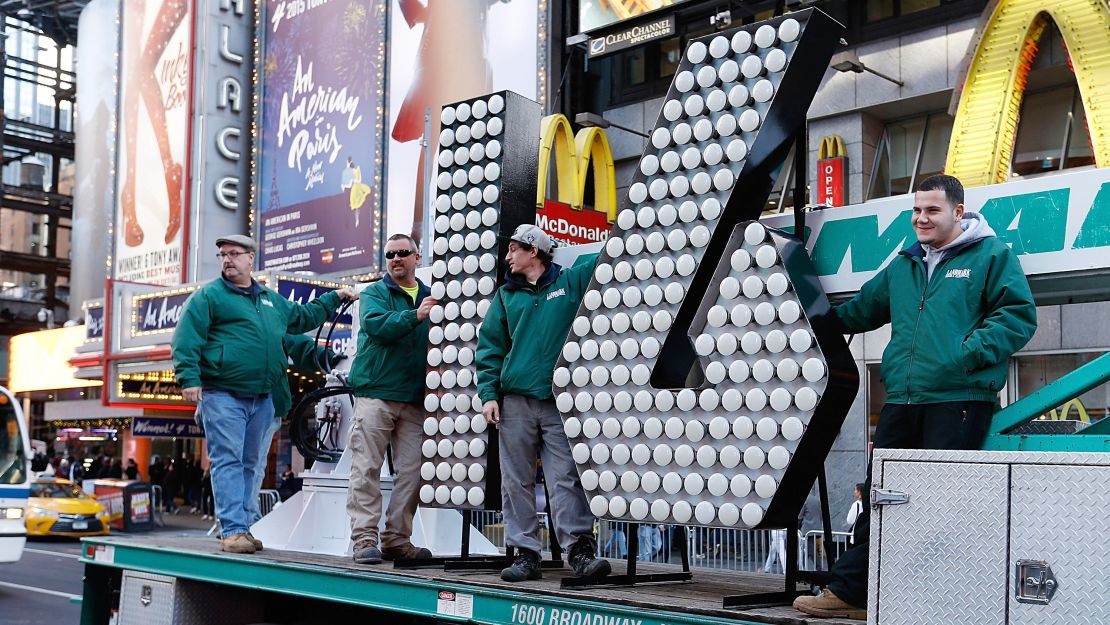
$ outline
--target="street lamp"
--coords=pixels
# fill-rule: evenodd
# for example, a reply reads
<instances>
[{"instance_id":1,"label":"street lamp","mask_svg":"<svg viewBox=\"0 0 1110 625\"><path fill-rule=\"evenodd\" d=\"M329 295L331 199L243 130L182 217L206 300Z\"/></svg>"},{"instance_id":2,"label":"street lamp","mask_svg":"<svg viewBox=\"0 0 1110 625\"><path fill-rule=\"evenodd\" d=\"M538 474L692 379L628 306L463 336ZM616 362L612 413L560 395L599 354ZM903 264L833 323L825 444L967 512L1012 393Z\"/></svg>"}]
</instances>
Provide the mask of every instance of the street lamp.
<instances>
[{"instance_id":1,"label":"street lamp","mask_svg":"<svg viewBox=\"0 0 1110 625\"><path fill-rule=\"evenodd\" d=\"M841 72L848 72L861 73L866 71L895 84L901 87L904 87L904 82L893 78L868 67L861 61L854 50L849 50L836 53L831 60L830 65L834 70Z\"/></svg>"},{"instance_id":2,"label":"street lamp","mask_svg":"<svg viewBox=\"0 0 1110 625\"><path fill-rule=\"evenodd\" d=\"M619 129L646 138L650 137L646 133L630 128L613 123L598 114L589 112L577 113L575 117L575 122L578 126L587 127L598 127L603 129L611 127Z\"/></svg>"}]
</instances>

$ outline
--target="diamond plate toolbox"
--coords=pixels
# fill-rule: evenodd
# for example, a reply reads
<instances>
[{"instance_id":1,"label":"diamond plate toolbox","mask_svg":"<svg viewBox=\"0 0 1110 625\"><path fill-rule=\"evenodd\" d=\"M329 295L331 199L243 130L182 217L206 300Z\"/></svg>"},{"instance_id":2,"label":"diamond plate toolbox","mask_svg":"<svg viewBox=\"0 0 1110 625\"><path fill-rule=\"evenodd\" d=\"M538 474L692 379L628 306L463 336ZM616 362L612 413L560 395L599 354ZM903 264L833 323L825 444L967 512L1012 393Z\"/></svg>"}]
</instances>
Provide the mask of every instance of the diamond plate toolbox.
<instances>
[{"instance_id":1,"label":"diamond plate toolbox","mask_svg":"<svg viewBox=\"0 0 1110 625\"><path fill-rule=\"evenodd\" d=\"M872 509L868 606L869 625L948 625L956 622L986 625L1102 625L1110 623L1110 546L1103 532L1110 506L1110 454L912 450L875 450L873 485L888 503Z\"/></svg>"}]
</instances>

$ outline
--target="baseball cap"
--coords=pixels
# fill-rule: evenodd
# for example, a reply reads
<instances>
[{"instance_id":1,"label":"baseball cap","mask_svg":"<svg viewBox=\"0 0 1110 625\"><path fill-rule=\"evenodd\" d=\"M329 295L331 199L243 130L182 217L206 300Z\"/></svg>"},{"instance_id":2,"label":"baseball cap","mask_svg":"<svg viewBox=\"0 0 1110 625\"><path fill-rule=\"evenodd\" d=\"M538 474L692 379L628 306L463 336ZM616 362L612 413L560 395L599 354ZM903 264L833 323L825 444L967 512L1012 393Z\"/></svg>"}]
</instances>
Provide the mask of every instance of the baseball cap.
<instances>
[{"instance_id":1,"label":"baseball cap","mask_svg":"<svg viewBox=\"0 0 1110 625\"><path fill-rule=\"evenodd\" d=\"M227 235L217 238L215 243L217 247L219 247L225 244L230 244L242 247L252 252L256 252L257 248L257 244L252 238L245 235L237 234L230 235Z\"/></svg>"},{"instance_id":2,"label":"baseball cap","mask_svg":"<svg viewBox=\"0 0 1110 625\"><path fill-rule=\"evenodd\" d=\"M540 228L532 224L521 224L510 237L510 240L536 248L545 253L550 254L553 247L553 242L550 236Z\"/></svg>"}]
</instances>

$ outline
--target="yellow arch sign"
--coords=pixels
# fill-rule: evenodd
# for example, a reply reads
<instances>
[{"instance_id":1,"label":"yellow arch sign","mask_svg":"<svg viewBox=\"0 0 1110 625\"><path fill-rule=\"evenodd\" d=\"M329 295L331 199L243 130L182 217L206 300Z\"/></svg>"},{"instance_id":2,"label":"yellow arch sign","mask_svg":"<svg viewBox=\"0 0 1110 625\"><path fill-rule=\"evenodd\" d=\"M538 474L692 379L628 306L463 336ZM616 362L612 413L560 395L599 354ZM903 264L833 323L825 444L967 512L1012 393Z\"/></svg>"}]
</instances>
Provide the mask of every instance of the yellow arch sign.
<instances>
[{"instance_id":1,"label":"yellow arch sign","mask_svg":"<svg viewBox=\"0 0 1110 625\"><path fill-rule=\"evenodd\" d=\"M843 139L838 135L825 135L820 144L818 158L820 160L837 157L847 157L847 151Z\"/></svg>"},{"instance_id":2,"label":"yellow arch sign","mask_svg":"<svg viewBox=\"0 0 1110 625\"><path fill-rule=\"evenodd\" d=\"M1110 165L1110 11L1105 0L994 0L986 9L977 35L978 42L962 88L953 98L958 102L945 171L961 179L967 187L1005 182L1008 178L1026 74L1037 43L1050 19L1055 22L1071 55L1082 100L1088 116L1091 140L1098 168Z\"/></svg>"},{"instance_id":3,"label":"yellow arch sign","mask_svg":"<svg viewBox=\"0 0 1110 625\"><path fill-rule=\"evenodd\" d=\"M617 209L615 168L612 152L605 134L599 127L582 128L577 134L573 133L570 123L564 115L557 114L542 118L540 125L540 144L536 206L542 208L545 199L551 159L554 151L557 181L557 200L569 205L576 210L582 210L587 175L592 166L595 210L606 214L609 222L615 221Z\"/></svg>"}]
</instances>

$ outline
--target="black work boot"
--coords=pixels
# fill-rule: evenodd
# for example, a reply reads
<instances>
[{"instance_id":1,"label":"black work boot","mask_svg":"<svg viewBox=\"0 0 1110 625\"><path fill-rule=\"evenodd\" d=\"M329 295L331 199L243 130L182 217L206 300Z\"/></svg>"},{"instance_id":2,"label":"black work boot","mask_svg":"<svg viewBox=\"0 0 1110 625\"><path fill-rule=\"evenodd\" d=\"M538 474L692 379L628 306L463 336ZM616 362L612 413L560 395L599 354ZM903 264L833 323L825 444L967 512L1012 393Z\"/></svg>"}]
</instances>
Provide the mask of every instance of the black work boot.
<instances>
[{"instance_id":1,"label":"black work boot","mask_svg":"<svg viewBox=\"0 0 1110 625\"><path fill-rule=\"evenodd\" d=\"M540 567L540 557L538 553L528 550L520 549L514 560L512 565L506 568L501 571L501 579L508 582L516 582L541 579L542 575Z\"/></svg>"},{"instance_id":2,"label":"black work boot","mask_svg":"<svg viewBox=\"0 0 1110 625\"><path fill-rule=\"evenodd\" d=\"M607 560L595 558L596 546L594 541L588 538L581 538L570 548L568 560L576 576L582 578L601 578L609 575L611 571L611 565Z\"/></svg>"}]
</instances>

